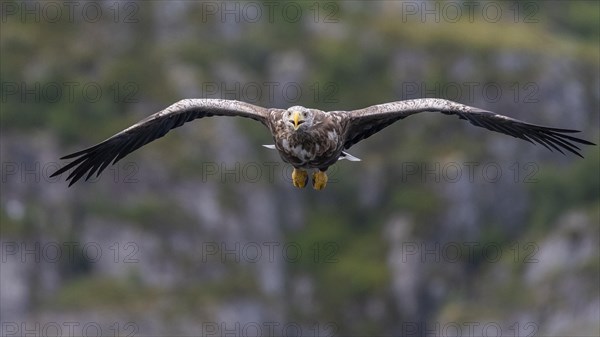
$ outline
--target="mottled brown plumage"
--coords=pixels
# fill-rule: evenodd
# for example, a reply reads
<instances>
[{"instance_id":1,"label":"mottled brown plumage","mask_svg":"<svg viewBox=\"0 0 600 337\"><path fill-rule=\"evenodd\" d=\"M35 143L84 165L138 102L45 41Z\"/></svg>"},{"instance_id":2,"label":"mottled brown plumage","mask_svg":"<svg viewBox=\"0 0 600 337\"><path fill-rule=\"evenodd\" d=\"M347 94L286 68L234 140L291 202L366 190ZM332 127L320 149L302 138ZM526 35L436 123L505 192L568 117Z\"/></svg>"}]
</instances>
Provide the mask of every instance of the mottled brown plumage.
<instances>
[{"instance_id":1,"label":"mottled brown plumage","mask_svg":"<svg viewBox=\"0 0 600 337\"><path fill-rule=\"evenodd\" d=\"M330 166L337 161L340 156L343 149L344 142L339 138L344 134L345 124L341 115L337 113L329 113L314 109L308 109L300 106L296 106L283 111L272 111L269 120L273 122L269 128L274 136L275 146L284 161L289 163L298 168L308 169L317 168L324 171ZM296 130L290 128L290 124L284 116L287 112L294 111L309 114L313 116L313 120ZM296 152L292 149L298 149Z\"/></svg>"},{"instance_id":2,"label":"mottled brown plumage","mask_svg":"<svg viewBox=\"0 0 600 337\"><path fill-rule=\"evenodd\" d=\"M95 172L98 176L110 163L114 164L131 152L148 143L165 135L168 131L194 119L213 116L241 116L259 121L271 131L277 149L282 159L294 166L294 186L304 187L307 179L306 169L318 169L313 178L313 186L317 189L323 189L327 181L325 171L339 159L347 158L357 160L344 151L360 141L372 135L395 122L416 113L427 111L435 111L450 115L455 115L477 126L543 145L551 151L556 150L562 153L566 150L580 156L580 149L575 143L590 145L596 144L568 135L579 131L566 129L552 128L527 123L488 111L441 99L419 99L387 103L351 111L333 111L329 112L297 106L286 109L269 109L238 101L217 99L184 99L120 132L95 146L73 153L60 159L75 159L54 173L52 177L59 175L72 169L67 178L70 186L84 176L87 181Z\"/></svg>"}]
</instances>

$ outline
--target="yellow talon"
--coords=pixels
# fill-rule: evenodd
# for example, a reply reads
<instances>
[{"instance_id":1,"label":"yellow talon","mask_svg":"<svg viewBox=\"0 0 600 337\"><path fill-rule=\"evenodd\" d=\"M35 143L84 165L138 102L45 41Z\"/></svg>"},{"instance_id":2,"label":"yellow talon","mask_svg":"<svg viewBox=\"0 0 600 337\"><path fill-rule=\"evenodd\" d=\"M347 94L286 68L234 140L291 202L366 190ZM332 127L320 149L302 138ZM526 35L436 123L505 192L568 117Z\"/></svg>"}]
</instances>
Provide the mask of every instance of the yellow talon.
<instances>
[{"instance_id":1,"label":"yellow talon","mask_svg":"<svg viewBox=\"0 0 600 337\"><path fill-rule=\"evenodd\" d=\"M313 174L313 188L317 190L321 190L325 188L328 180L328 176L327 176L326 172L322 171L319 170Z\"/></svg>"},{"instance_id":2,"label":"yellow talon","mask_svg":"<svg viewBox=\"0 0 600 337\"><path fill-rule=\"evenodd\" d=\"M298 188L303 188L305 187L308 180L308 174L306 171L299 169L294 168L292 174L292 181L294 186Z\"/></svg>"}]
</instances>

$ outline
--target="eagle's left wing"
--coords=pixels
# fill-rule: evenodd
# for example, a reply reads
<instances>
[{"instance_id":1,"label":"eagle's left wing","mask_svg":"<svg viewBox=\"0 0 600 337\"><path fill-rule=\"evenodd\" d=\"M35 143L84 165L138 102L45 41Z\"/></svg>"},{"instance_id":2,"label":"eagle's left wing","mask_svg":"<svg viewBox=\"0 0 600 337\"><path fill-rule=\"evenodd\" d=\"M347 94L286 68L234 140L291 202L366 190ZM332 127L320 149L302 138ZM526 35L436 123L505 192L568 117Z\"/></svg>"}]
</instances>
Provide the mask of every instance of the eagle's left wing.
<instances>
[{"instance_id":1,"label":"eagle's left wing","mask_svg":"<svg viewBox=\"0 0 600 337\"><path fill-rule=\"evenodd\" d=\"M73 169L67 178L70 186L81 178L87 173L85 180L89 179L94 173L100 174L110 163L114 164L130 153L148 143L163 136L171 130L195 119L213 116L239 116L254 119L269 127L269 109L238 101L218 99L184 99L154 114L98 144L83 150L65 156L60 159L75 159L51 175L53 177Z\"/></svg>"},{"instance_id":2,"label":"eagle's left wing","mask_svg":"<svg viewBox=\"0 0 600 337\"><path fill-rule=\"evenodd\" d=\"M456 115L461 119L469 121L471 124L518 138L526 140L532 143L539 143L550 150L554 149L564 154L563 149L582 157L580 149L575 143L590 145L596 144L567 134L580 132L568 129L553 128L532 124L481 109L442 99L426 98L387 103L347 112L345 117L347 124L344 148L346 149L397 121L416 113L428 111L439 112L448 115Z\"/></svg>"}]
</instances>

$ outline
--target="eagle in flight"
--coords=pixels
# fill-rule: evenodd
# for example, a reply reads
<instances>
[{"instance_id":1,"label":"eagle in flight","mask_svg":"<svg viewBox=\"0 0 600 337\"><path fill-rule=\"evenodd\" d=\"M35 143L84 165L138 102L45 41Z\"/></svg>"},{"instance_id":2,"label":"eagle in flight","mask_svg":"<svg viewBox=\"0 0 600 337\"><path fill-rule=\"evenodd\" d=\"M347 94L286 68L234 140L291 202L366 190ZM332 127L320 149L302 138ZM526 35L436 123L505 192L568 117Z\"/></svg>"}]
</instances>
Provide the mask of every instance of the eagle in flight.
<instances>
[{"instance_id":1,"label":"eagle in flight","mask_svg":"<svg viewBox=\"0 0 600 337\"><path fill-rule=\"evenodd\" d=\"M386 103L352 111L324 111L297 106L287 109L265 108L239 101L219 99L184 99L150 116L96 145L60 158L74 160L55 172L51 178L73 169L66 179L70 186L87 174L86 181L94 174L99 175L110 163L114 164L130 153L148 143L163 136L171 130L195 119L214 116L239 116L253 119L262 123L272 134L274 145L264 145L276 149L283 160L293 166L292 179L294 187L304 188L308 181L308 170L313 170L312 185L317 190L323 189L327 183L326 169L341 159L360 161L345 151L353 145L392 124L413 114L429 111L458 116L474 125L542 145L551 150L556 150L561 153L565 150L582 157L576 144L595 145L591 142L569 135L580 131L575 130L546 127L529 123L477 108L442 99L424 98Z\"/></svg>"}]
</instances>

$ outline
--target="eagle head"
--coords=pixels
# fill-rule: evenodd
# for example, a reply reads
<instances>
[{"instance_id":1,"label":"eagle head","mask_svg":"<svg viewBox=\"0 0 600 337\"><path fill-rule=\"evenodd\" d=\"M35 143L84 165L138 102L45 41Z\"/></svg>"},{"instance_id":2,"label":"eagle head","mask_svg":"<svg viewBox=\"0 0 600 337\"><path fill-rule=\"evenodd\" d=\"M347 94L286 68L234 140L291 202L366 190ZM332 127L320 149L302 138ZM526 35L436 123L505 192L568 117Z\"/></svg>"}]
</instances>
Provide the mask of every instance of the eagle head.
<instances>
[{"instance_id":1,"label":"eagle head","mask_svg":"<svg viewBox=\"0 0 600 337\"><path fill-rule=\"evenodd\" d=\"M286 110L284 117L287 126L291 128L295 131L301 130L305 130L311 127L313 124L314 115L312 110L301 106L293 106Z\"/></svg>"}]
</instances>

